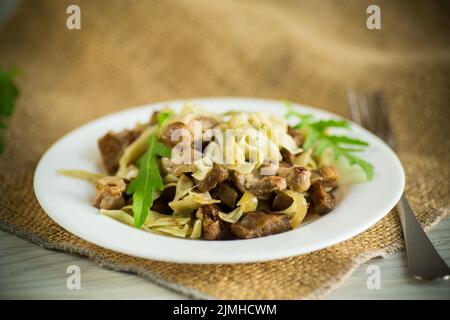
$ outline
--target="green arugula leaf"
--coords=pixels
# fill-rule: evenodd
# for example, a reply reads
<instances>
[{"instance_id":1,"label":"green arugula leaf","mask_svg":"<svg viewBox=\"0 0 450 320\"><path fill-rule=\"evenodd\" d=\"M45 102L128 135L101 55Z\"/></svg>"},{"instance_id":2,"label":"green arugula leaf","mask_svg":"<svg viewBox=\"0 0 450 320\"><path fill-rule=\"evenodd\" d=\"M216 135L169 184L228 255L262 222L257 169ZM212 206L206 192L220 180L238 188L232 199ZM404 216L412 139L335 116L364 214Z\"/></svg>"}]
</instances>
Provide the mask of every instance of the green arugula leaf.
<instances>
[{"instance_id":1,"label":"green arugula leaf","mask_svg":"<svg viewBox=\"0 0 450 320\"><path fill-rule=\"evenodd\" d=\"M346 153L344 155L349 161L351 165L357 165L361 167L365 173L368 180L370 181L373 179L374 175L374 169L373 165L362 159L353 155Z\"/></svg>"},{"instance_id":2,"label":"green arugula leaf","mask_svg":"<svg viewBox=\"0 0 450 320\"><path fill-rule=\"evenodd\" d=\"M158 127L160 128L172 115L174 113L171 111L160 111L157 116Z\"/></svg>"},{"instance_id":3,"label":"green arugula leaf","mask_svg":"<svg viewBox=\"0 0 450 320\"><path fill-rule=\"evenodd\" d=\"M4 142L3 131L5 128L5 118L8 118L12 116L17 98L19 94L19 91L15 83L15 79L19 73L18 69L11 69L9 70L0 70L0 155L4 150Z\"/></svg>"},{"instance_id":4,"label":"green arugula leaf","mask_svg":"<svg viewBox=\"0 0 450 320\"><path fill-rule=\"evenodd\" d=\"M290 103L286 102L285 103L288 108L288 111L285 118L296 117L300 122L292 127L297 130L303 130L306 134L306 138L303 147L306 150L314 148L314 153L319 156L327 149L331 149L336 160L340 157L344 157L349 161L350 165L357 165L363 170L368 180L372 180L374 176L374 168L372 164L354 155L353 153L364 151L363 147L367 147L369 144L364 141L350 137L341 135L331 135L327 129L332 128L340 128L349 130L350 128L349 124L344 120L314 120L313 115L302 114L292 109ZM360 148L349 148L348 145L360 146Z\"/></svg>"},{"instance_id":5,"label":"green arugula leaf","mask_svg":"<svg viewBox=\"0 0 450 320\"><path fill-rule=\"evenodd\" d=\"M346 121L342 120L321 120L312 124L313 127L320 131L322 131L328 128L332 128L333 127L338 128L342 128L349 129L350 128L348 123Z\"/></svg>"},{"instance_id":6,"label":"green arugula leaf","mask_svg":"<svg viewBox=\"0 0 450 320\"><path fill-rule=\"evenodd\" d=\"M164 187L161 175L158 168L157 159L159 157L171 157L171 149L166 146L157 140L157 134L162 125L167 121L172 114L171 112L161 112L158 116L158 126L154 133L149 136L148 147L145 153L138 159L137 164L139 168L138 176L131 182L127 189L127 194L133 195L133 202L132 206L135 225L139 229L145 221L152 205L155 191L162 191Z\"/></svg>"},{"instance_id":7,"label":"green arugula leaf","mask_svg":"<svg viewBox=\"0 0 450 320\"><path fill-rule=\"evenodd\" d=\"M362 146L367 146L369 145L367 142L357 139L345 136L329 136L329 139L333 141L335 143L340 143L357 145Z\"/></svg>"}]
</instances>

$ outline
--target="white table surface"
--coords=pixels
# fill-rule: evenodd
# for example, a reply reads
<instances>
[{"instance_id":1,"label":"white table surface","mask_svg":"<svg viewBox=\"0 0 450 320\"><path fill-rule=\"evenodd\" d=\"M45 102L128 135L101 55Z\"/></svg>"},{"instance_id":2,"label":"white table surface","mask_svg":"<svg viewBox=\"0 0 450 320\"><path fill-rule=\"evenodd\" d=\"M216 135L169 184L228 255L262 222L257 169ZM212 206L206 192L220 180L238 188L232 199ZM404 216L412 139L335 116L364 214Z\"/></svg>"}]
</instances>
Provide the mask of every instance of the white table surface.
<instances>
[{"instance_id":1,"label":"white table surface","mask_svg":"<svg viewBox=\"0 0 450 320\"><path fill-rule=\"evenodd\" d=\"M79 256L43 249L27 241L4 232L0 231L0 298L5 299L135 299L187 299L181 295L160 287L135 275L120 273L103 269L87 259ZM332 299L450 299L450 281L428 282L422 282L415 280L408 275L406 265L405 252L399 252L386 259L376 258L359 267L341 286L325 298ZM450 219L446 218L428 234L438 250L445 260L450 264ZM66 286L67 277L66 270L69 265L78 265L81 269L81 290L69 290ZM366 282L368 277L367 270L368 266L375 264L380 268L381 282L381 288L368 290Z\"/></svg>"}]
</instances>

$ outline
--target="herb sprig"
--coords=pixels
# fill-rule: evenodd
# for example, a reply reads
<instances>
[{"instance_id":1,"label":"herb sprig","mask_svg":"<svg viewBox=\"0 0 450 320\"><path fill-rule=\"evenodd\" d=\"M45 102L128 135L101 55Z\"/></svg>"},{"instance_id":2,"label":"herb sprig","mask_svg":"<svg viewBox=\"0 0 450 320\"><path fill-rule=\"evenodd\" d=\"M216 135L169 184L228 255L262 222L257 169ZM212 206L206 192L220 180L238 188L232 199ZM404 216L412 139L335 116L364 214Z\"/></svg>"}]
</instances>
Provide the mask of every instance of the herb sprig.
<instances>
[{"instance_id":1,"label":"herb sprig","mask_svg":"<svg viewBox=\"0 0 450 320\"><path fill-rule=\"evenodd\" d=\"M0 70L0 154L2 154L4 150L4 131L6 127L6 119L12 116L17 98L19 94L19 91L15 83L15 79L19 73L18 69L12 69L8 70Z\"/></svg>"},{"instance_id":2,"label":"herb sprig","mask_svg":"<svg viewBox=\"0 0 450 320\"><path fill-rule=\"evenodd\" d=\"M332 150L335 160L341 157L345 158L349 161L350 165L357 165L363 170L368 180L372 180L374 176L374 166L353 153L363 151L369 144L365 141L342 135L331 135L328 130L332 128L350 129L348 122L344 120L314 120L313 115L302 114L294 110L287 103L288 109L288 113L286 114L286 118L295 117L299 119L299 123L294 126L294 129L306 131L306 138L303 147L306 150L313 148L316 155L320 156L325 150L330 149Z\"/></svg>"},{"instance_id":3,"label":"herb sprig","mask_svg":"<svg viewBox=\"0 0 450 320\"><path fill-rule=\"evenodd\" d=\"M132 206L135 226L139 228L143 225L148 215L150 209L153 203L154 191L162 191L164 188L163 182L158 168L157 161L158 157L171 157L171 149L158 141L157 136L158 132L161 127L168 119L171 115L171 112L159 112L157 118L158 122L157 129L149 136L148 147L146 151L137 162L139 169L138 176L130 184L127 189L127 194L133 195L133 204Z\"/></svg>"}]
</instances>

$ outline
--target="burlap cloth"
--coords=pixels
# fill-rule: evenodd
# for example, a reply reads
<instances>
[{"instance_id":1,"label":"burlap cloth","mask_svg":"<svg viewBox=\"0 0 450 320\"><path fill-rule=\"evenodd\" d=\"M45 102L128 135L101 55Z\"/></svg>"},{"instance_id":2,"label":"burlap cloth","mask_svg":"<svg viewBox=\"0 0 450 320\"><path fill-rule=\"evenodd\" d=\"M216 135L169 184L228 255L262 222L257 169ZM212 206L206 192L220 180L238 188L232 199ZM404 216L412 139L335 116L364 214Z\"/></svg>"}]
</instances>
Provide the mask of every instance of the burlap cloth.
<instances>
[{"instance_id":1,"label":"burlap cloth","mask_svg":"<svg viewBox=\"0 0 450 320\"><path fill-rule=\"evenodd\" d=\"M81 6L82 30L66 30L66 7L74 1L25 1L0 34L0 67L16 65L23 71L20 79L21 97L6 134L7 148L0 160L0 228L45 247L82 255L107 268L134 273L161 285L196 298L275 299L320 298L337 286L360 264L375 256L390 254L404 246L396 212L392 212L369 230L350 240L321 251L297 257L264 263L232 265L185 265L145 260L103 249L70 234L54 223L40 208L33 193L32 178L37 162L46 149L65 133L88 121L124 108L162 100L206 96L249 96L291 100L317 106L346 116L346 87L351 86L361 89L384 89L399 142L399 153L407 174L406 193L420 221L427 229L449 213L449 97L450 45L448 34L450 17L448 2L376 1L382 9L382 30L370 31L365 27L366 9L371 1L75 1Z\"/></svg>"}]
</instances>

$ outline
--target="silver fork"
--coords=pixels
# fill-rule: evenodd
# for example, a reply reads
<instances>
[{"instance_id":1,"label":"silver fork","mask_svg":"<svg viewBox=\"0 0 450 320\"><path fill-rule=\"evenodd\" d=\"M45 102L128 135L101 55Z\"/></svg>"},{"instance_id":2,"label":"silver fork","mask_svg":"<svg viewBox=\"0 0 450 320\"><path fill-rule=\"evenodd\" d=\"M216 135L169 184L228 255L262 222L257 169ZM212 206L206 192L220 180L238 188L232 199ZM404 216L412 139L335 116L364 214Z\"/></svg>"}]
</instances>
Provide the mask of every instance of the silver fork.
<instances>
[{"instance_id":1,"label":"silver fork","mask_svg":"<svg viewBox=\"0 0 450 320\"><path fill-rule=\"evenodd\" d=\"M450 279L450 269L438 253L422 228L415 216L410 206L404 192L397 206L405 241L409 271L415 279L425 280L446 279ZM356 122L374 133L388 144L391 148L395 150L396 145L389 118L388 110L382 92L377 92L367 97L362 94L356 94L352 89L347 90L348 100L348 105L352 121Z\"/></svg>"}]
</instances>

